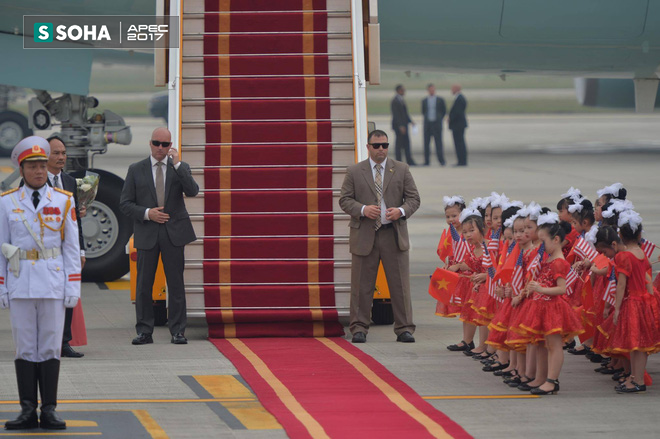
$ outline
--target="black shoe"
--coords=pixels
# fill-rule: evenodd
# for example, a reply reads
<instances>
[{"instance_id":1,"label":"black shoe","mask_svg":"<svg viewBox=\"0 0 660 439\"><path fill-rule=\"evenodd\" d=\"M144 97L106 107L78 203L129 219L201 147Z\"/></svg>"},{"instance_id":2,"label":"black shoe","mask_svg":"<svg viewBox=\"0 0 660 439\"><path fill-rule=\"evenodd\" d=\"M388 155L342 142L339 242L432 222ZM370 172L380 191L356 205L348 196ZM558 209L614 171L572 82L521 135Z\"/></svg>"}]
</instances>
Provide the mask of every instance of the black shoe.
<instances>
[{"instance_id":1,"label":"black shoe","mask_svg":"<svg viewBox=\"0 0 660 439\"><path fill-rule=\"evenodd\" d=\"M564 344L563 349L564 350L572 349L575 348L576 344L575 339L574 339L569 342Z\"/></svg>"},{"instance_id":2,"label":"black shoe","mask_svg":"<svg viewBox=\"0 0 660 439\"><path fill-rule=\"evenodd\" d=\"M572 348L567 350L567 352L573 355L587 355L587 354L592 351L587 347L583 345L583 348L581 349Z\"/></svg>"},{"instance_id":3,"label":"black shoe","mask_svg":"<svg viewBox=\"0 0 660 439\"><path fill-rule=\"evenodd\" d=\"M21 360L15 360L15 365L19 395L19 401L21 408L21 412L15 420L5 422L5 429L10 430L14 430L35 429L39 427L37 412L38 401L37 396L38 368L38 363Z\"/></svg>"},{"instance_id":4,"label":"black shoe","mask_svg":"<svg viewBox=\"0 0 660 439\"><path fill-rule=\"evenodd\" d=\"M188 342L183 333L178 333L173 335L172 334L171 343L174 344L187 344Z\"/></svg>"},{"instance_id":5,"label":"black shoe","mask_svg":"<svg viewBox=\"0 0 660 439\"><path fill-rule=\"evenodd\" d=\"M461 344L456 344L447 346L447 349L451 351L465 351L469 350L474 349L475 346L473 341L469 343L469 344L464 341L461 341Z\"/></svg>"},{"instance_id":6,"label":"black shoe","mask_svg":"<svg viewBox=\"0 0 660 439\"><path fill-rule=\"evenodd\" d=\"M500 376L504 378L508 378L512 377L517 376L517 371L514 369L510 371L499 370L494 372L493 375L496 376Z\"/></svg>"},{"instance_id":7,"label":"black shoe","mask_svg":"<svg viewBox=\"0 0 660 439\"><path fill-rule=\"evenodd\" d=\"M474 352L474 348L469 350L463 351L463 354L469 357L472 357L476 355L480 355L480 354L485 351L478 352Z\"/></svg>"},{"instance_id":8,"label":"black shoe","mask_svg":"<svg viewBox=\"0 0 660 439\"><path fill-rule=\"evenodd\" d=\"M67 343L68 344L66 344L62 346L61 355L62 357L75 358L80 358L84 356L84 354L76 351Z\"/></svg>"},{"instance_id":9,"label":"black shoe","mask_svg":"<svg viewBox=\"0 0 660 439\"><path fill-rule=\"evenodd\" d=\"M534 388L536 388L529 385L528 383L532 382L536 378L530 378L524 377L527 378L526 381L523 382L521 378L521 383L517 386L518 390L525 391L529 391Z\"/></svg>"},{"instance_id":10,"label":"black shoe","mask_svg":"<svg viewBox=\"0 0 660 439\"><path fill-rule=\"evenodd\" d=\"M57 403L57 394L60 366L60 360L53 359L39 363L39 388L41 396L41 404L40 427L44 429L58 430L62 430L66 429L66 423L59 416L55 410Z\"/></svg>"},{"instance_id":11,"label":"black shoe","mask_svg":"<svg viewBox=\"0 0 660 439\"><path fill-rule=\"evenodd\" d=\"M603 361L604 357L600 356L602 355L596 354L595 353L589 358L592 363L600 363Z\"/></svg>"},{"instance_id":12,"label":"black shoe","mask_svg":"<svg viewBox=\"0 0 660 439\"><path fill-rule=\"evenodd\" d=\"M508 385L509 387L516 388L521 384L521 380L520 377L516 376L509 379L503 380L504 384Z\"/></svg>"},{"instance_id":13,"label":"black shoe","mask_svg":"<svg viewBox=\"0 0 660 439\"><path fill-rule=\"evenodd\" d=\"M473 360L478 361L482 361L487 360L494 356L495 354L495 352L490 353L486 350L481 353L473 356Z\"/></svg>"},{"instance_id":14,"label":"black shoe","mask_svg":"<svg viewBox=\"0 0 660 439\"><path fill-rule=\"evenodd\" d=\"M552 390L548 391L543 390L538 387L531 389L531 394L536 395L556 395L560 388L558 380L548 379L546 379L546 382L553 384L554 384L554 388Z\"/></svg>"},{"instance_id":15,"label":"black shoe","mask_svg":"<svg viewBox=\"0 0 660 439\"><path fill-rule=\"evenodd\" d=\"M613 374L613 376L611 377L613 381L619 381L623 379L624 381L629 375L630 377L630 372L627 373L623 371L621 371Z\"/></svg>"},{"instance_id":16,"label":"black shoe","mask_svg":"<svg viewBox=\"0 0 660 439\"><path fill-rule=\"evenodd\" d=\"M365 343L366 341L366 334L363 332L357 332L353 334L352 339L352 343Z\"/></svg>"},{"instance_id":17,"label":"black shoe","mask_svg":"<svg viewBox=\"0 0 660 439\"><path fill-rule=\"evenodd\" d=\"M414 343L415 341L414 337L413 336L410 332L406 331L398 335L396 340L397 342L410 343Z\"/></svg>"},{"instance_id":18,"label":"black shoe","mask_svg":"<svg viewBox=\"0 0 660 439\"><path fill-rule=\"evenodd\" d=\"M452 167L465 167L467 166L466 164L462 164L456 163L458 164L453 164Z\"/></svg>"},{"instance_id":19,"label":"black shoe","mask_svg":"<svg viewBox=\"0 0 660 439\"><path fill-rule=\"evenodd\" d=\"M499 361L495 361L492 365L483 366L482 371L487 372L494 372L502 370L508 367L509 367L510 363L503 364Z\"/></svg>"},{"instance_id":20,"label":"black shoe","mask_svg":"<svg viewBox=\"0 0 660 439\"><path fill-rule=\"evenodd\" d=\"M646 385L642 384L642 385L638 384L634 381L632 381L632 385L635 387L630 388L626 387L624 383L619 386L615 387L616 392L619 393L642 393L646 391Z\"/></svg>"},{"instance_id":21,"label":"black shoe","mask_svg":"<svg viewBox=\"0 0 660 439\"><path fill-rule=\"evenodd\" d=\"M150 334L138 333L138 336L133 339L132 342L133 345L141 345L154 343L153 342L152 334Z\"/></svg>"},{"instance_id":22,"label":"black shoe","mask_svg":"<svg viewBox=\"0 0 660 439\"><path fill-rule=\"evenodd\" d=\"M613 375L617 373L623 373L624 369L623 368L615 369L608 366L607 365L600 373L607 375Z\"/></svg>"}]
</instances>

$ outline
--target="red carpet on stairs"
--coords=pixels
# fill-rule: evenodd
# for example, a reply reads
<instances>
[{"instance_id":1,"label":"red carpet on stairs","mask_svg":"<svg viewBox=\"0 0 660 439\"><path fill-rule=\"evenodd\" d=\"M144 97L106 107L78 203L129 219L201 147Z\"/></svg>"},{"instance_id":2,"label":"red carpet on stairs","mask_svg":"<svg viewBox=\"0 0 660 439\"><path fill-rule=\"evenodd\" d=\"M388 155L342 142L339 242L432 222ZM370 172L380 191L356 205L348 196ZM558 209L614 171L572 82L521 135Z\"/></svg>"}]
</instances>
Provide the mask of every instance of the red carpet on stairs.
<instances>
[{"instance_id":1,"label":"red carpet on stairs","mask_svg":"<svg viewBox=\"0 0 660 439\"><path fill-rule=\"evenodd\" d=\"M332 171L332 133L326 1L322 0L205 0L203 52L206 142L204 180L204 287L210 337L327 336L344 334L335 307L334 272L334 229Z\"/></svg>"},{"instance_id":2,"label":"red carpet on stairs","mask_svg":"<svg viewBox=\"0 0 660 439\"><path fill-rule=\"evenodd\" d=\"M471 438L469 434L449 418L426 402L412 389L371 357L341 338L314 338L286 339L252 339L210 340L234 365L253 390L265 408L274 415L292 439L307 438L393 439L412 438Z\"/></svg>"}]
</instances>

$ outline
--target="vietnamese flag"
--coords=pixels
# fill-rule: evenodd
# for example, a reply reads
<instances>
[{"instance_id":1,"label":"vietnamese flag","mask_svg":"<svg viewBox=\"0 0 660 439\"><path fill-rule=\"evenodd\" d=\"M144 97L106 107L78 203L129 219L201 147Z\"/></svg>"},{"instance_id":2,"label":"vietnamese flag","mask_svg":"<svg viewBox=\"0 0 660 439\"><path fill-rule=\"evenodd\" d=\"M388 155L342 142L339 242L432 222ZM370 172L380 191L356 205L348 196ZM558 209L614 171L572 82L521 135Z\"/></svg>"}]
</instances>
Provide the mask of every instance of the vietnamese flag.
<instances>
[{"instance_id":1,"label":"vietnamese flag","mask_svg":"<svg viewBox=\"0 0 660 439\"><path fill-rule=\"evenodd\" d=\"M605 256L603 254L599 254L592 262L592 264L596 266L597 268L602 270L603 269L607 268L609 265L609 259Z\"/></svg>"},{"instance_id":2,"label":"vietnamese flag","mask_svg":"<svg viewBox=\"0 0 660 439\"><path fill-rule=\"evenodd\" d=\"M453 248L451 234L445 229L442 234L437 250L438 255L442 261L446 263L449 256L453 254Z\"/></svg>"},{"instance_id":3,"label":"vietnamese flag","mask_svg":"<svg viewBox=\"0 0 660 439\"><path fill-rule=\"evenodd\" d=\"M511 281L516 263L520 255L521 250L519 245L517 243L514 248L508 256L507 255L505 261L498 270L493 280L501 280L502 284L506 284L511 283Z\"/></svg>"},{"instance_id":4,"label":"vietnamese flag","mask_svg":"<svg viewBox=\"0 0 660 439\"><path fill-rule=\"evenodd\" d=\"M445 269L437 268L431 277L429 288L429 294L437 300L447 305L449 305L451 297L457 285L459 278L458 274Z\"/></svg>"}]
</instances>

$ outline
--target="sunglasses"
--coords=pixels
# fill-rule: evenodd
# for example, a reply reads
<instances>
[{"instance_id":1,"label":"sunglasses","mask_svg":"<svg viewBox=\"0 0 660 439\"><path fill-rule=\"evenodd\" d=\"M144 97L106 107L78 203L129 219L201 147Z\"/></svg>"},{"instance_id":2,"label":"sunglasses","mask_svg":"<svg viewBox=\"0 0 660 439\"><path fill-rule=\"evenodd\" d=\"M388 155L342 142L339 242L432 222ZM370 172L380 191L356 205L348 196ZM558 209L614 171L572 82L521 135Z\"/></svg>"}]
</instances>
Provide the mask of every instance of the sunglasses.
<instances>
[{"instance_id":1,"label":"sunglasses","mask_svg":"<svg viewBox=\"0 0 660 439\"><path fill-rule=\"evenodd\" d=\"M388 149L389 145L389 143L370 143L369 145L373 147L375 149L383 148L384 149Z\"/></svg>"},{"instance_id":2,"label":"sunglasses","mask_svg":"<svg viewBox=\"0 0 660 439\"><path fill-rule=\"evenodd\" d=\"M171 146L172 144L172 142L164 142L155 140L151 140L151 144L157 147L161 146L165 148L167 148Z\"/></svg>"}]
</instances>

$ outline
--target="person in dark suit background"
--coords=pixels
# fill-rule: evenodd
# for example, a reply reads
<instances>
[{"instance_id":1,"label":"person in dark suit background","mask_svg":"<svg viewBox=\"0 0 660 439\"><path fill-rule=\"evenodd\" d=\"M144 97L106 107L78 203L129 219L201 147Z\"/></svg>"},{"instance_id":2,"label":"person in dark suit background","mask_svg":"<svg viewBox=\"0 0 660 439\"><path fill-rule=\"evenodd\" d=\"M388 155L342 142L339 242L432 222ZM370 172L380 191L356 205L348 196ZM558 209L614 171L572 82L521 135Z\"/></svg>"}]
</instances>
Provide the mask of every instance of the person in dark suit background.
<instances>
[{"instance_id":1,"label":"person in dark suit background","mask_svg":"<svg viewBox=\"0 0 660 439\"><path fill-rule=\"evenodd\" d=\"M153 342L154 314L153 310L152 289L160 255L163 262L168 288L168 323L171 336L171 344L186 344L185 331L187 321L185 293L183 280L184 264L184 246L197 239L182 196L194 197L199 193L199 187L193 178L190 167L187 163L180 161L178 151L172 147L171 134L168 129L162 127L154 130L150 141L151 157L130 165L121 195L120 208L123 213L134 220L134 245L137 251L136 320L137 337L133 339L132 344L141 345Z\"/></svg>"},{"instance_id":2,"label":"person in dark suit background","mask_svg":"<svg viewBox=\"0 0 660 439\"><path fill-rule=\"evenodd\" d=\"M364 343L370 326L374 289L380 262L382 261L390 292L394 316L394 329L398 342L415 343L413 335L415 328L413 321L410 291L409 254L410 247L407 222L420 206L420 197L408 165L387 157L389 144L386 132L375 130L369 134L367 147L370 158L348 167L341 191L339 203L342 210L350 215L350 227L349 245L352 256L350 314L350 329L353 343Z\"/></svg>"},{"instance_id":3,"label":"person in dark suit background","mask_svg":"<svg viewBox=\"0 0 660 439\"><path fill-rule=\"evenodd\" d=\"M77 195L77 186L76 179L65 172L63 170L66 165L66 147L62 139L56 136L52 136L47 139L50 146L50 154L47 162L48 182L52 187L56 187L71 192L73 195L78 226L80 246L81 266L81 271L85 263L85 253L81 219L86 213L86 208L79 206ZM71 326L73 317L73 308L66 308L65 313L65 319L61 354L63 357L76 358L84 357L83 353L75 351L70 345L72 338Z\"/></svg>"},{"instance_id":4,"label":"person in dark suit background","mask_svg":"<svg viewBox=\"0 0 660 439\"><path fill-rule=\"evenodd\" d=\"M436 95L436 87L432 84L427 85L428 96L422 100L422 112L424 119L424 152L425 166L430 165L430 141L433 136L435 143L437 156L440 164L444 167L445 163L443 150L442 129L443 120L446 114L446 107L444 99Z\"/></svg>"},{"instance_id":5,"label":"person in dark suit background","mask_svg":"<svg viewBox=\"0 0 660 439\"><path fill-rule=\"evenodd\" d=\"M396 160L402 161L402 150L405 154L406 161L411 167L416 165L412 157L408 127L409 123L415 125L409 115L406 103L404 99L405 89L403 85L400 84L395 87L396 95L391 101L392 123L392 128L395 133L395 154Z\"/></svg>"},{"instance_id":6,"label":"person in dark suit background","mask_svg":"<svg viewBox=\"0 0 660 439\"><path fill-rule=\"evenodd\" d=\"M449 114L448 126L452 131L457 158L457 163L453 166L467 166L467 152L465 140L465 130L468 126L466 116L467 101L466 100L462 93L461 86L455 83L451 88L452 94L456 97Z\"/></svg>"}]
</instances>

